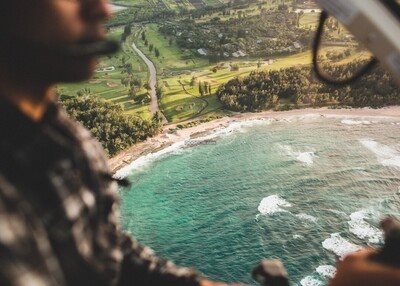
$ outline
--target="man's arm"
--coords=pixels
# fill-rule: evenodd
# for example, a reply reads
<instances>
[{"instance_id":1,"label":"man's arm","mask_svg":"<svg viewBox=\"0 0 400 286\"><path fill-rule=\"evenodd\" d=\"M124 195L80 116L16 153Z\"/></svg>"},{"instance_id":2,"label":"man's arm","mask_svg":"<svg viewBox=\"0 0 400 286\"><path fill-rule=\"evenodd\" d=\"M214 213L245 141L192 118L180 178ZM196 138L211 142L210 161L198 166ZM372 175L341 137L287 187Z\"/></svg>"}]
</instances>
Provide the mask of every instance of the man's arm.
<instances>
[{"instance_id":1,"label":"man's arm","mask_svg":"<svg viewBox=\"0 0 400 286\"><path fill-rule=\"evenodd\" d=\"M372 249L366 249L361 251L348 255L344 260L338 263L338 270L336 275L329 285L332 286L400 286L400 269L395 267L387 266L373 261L371 257L376 251Z\"/></svg>"},{"instance_id":2,"label":"man's arm","mask_svg":"<svg viewBox=\"0 0 400 286\"><path fill-rule=\"evenodd\" d=\"M120 286L144 285L161 286L225 286L227 284L210 281L204 278L192 268L180 267L169 261L157 257L151 249L143 246L125 234L122 246L124 257L120 277L118 284Z\"/></svg>"}]
</instances>

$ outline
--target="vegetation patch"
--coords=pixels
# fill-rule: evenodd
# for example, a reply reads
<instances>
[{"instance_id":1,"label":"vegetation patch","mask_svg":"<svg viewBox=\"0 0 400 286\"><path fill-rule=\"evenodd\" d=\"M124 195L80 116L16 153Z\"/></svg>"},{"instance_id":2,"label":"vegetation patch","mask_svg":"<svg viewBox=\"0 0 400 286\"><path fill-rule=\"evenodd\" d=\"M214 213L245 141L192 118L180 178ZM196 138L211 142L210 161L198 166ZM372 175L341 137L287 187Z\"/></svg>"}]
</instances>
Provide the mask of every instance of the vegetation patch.
<instances>
[{"instance_id":1,"label":"vegetation patch","mask_svg":"<svg viewBox=\"0 0 400 286\"><path fill-rule=\"evenodd\" d=\"M217 96L225 108L235 111L248 112L254 112L271 109L282 110L289 110L294 107L315 106L323 106L331 104L341 104L356 107L380 107L388 105L400 104L400 96L399 89L389 75L380 68L375 70L352 85L341 88L329 86L321 83L314 77L311 67L306 67L293 67L277 71L261 72L252 72L248 77L242 78L236 78L220 86L217 92ZM324 68L332 77L340 79L347 78L356 72L360 67L367 62L364 61L343 65L325 65Z\"/></svg>"},{"instance_id":2,"label":"vegetation patch","mask_svg":"<svg viewBox=\"0 0 400 286\"><path fill-rule=\"evenodd\" d=\"M109 155L112 156L138 142L143 141L159 132L162 128L162 122L159 117L155 117L151 120L145 120L138 117L128 116L124 115L123 110L119 105L113 104L95 96L86 95L70 97L62 96L60 99L61 104L65 107L69 115L89 129L91 133L95 136Z\"/></svg>"}]
</instances>

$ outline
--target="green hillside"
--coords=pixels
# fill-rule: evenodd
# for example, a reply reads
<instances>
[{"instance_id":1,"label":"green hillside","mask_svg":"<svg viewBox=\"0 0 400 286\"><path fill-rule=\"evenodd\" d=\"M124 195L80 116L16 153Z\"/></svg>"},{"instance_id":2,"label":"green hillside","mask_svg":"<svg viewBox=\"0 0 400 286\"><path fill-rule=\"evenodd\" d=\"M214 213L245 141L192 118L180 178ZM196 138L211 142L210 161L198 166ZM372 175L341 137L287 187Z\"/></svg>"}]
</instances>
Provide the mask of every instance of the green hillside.
<instances>
[{"instance_id":1,"label":"green hillside","mask_svg":"<svg viewBox=\"0 0 400 286\"><path fill-rule=\"evenodd\" d=\"M154 65L157 73L158 101L160 109L170 123L213 117L226 113L216 96L216 92L220 86L237 77L244 77L255 71L268 71L311 64L310 46L318 19L318 7L311 1L278 0L119 0L112 3L120 6L107 26L111 37L121 41L123 50L117 55L103 58L93 79L84 83L64 85L58 86L59 94L73 96L83 94L93 94L121 106L125 113L146 119L151 118L150 106L149 69L143 60L133 48L133 43ZM352 39L344 28L335 19L330 19L327 24L324 47L321 52L321 61L337 64L366 59L368 55Z\"/></svg>"}]
</instances>

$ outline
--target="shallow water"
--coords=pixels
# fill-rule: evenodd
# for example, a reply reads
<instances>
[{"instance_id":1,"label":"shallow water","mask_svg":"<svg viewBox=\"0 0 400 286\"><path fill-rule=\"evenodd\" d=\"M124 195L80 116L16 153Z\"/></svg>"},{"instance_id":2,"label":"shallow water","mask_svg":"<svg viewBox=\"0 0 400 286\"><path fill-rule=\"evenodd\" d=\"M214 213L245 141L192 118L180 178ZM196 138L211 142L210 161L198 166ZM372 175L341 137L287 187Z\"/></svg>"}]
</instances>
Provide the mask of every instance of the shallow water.
<instances>
[{"instance_id":1,"label":"shallow water","mask_svg":"<svg viewBox=\"0 0 400 286\"><path fill-rule=\"evenodd\" d=\"M369 244L379 245L383 238L377 227L380 218L386 214L400 214L399 192L400 180L400 122L390 119L321 118L315 115L278 121L270 120L234 123L205 138L177 144L159 154L148 156L134 163L129 178L134 182L130 191L121 191L122 199L121 211L124 229L133 234L143 243L153 248L159 255L174 260L177 264L194 266L211 278L229 282L238 281L256 285L248 273L262 258L280 258L284 263L294 284L301 285L325 285L328 278L333 276L335 261L347 253Z\"/></svg>"}]
</instances>

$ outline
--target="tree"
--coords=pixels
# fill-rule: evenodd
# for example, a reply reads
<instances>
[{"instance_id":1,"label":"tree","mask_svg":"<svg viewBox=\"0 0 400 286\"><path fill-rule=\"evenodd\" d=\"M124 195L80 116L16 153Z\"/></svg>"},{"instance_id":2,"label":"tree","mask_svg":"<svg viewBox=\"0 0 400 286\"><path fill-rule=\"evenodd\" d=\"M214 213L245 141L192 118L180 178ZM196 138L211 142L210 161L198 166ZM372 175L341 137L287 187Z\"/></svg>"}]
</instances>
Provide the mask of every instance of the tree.
<instances>
[{"instance_id":1,"label":"tree","mask_svg":"<svg viewBox=\"0 0 400 286\"><path fill-rule=\"evenodd\" d=\"M300 21L301 19L304 15L304 11L299 11L301 12L297 13L297 22L296 20L297 27L300 27Z\"/></svg>"},{"instance_id":2,"label":"tree","mask_svg":"<svg viewBox=\"0 0 400 286\"><path fill-rule=\"evenodd\" d=\"M131 86L129 90L129 95L130 99L134 101L135 103L136 94L137 96L136 88L135 86Z\"/></svg>"},{"instance_id":3,"label":"tree","mask_svg":"<svg viewBox=\"0 0 400 286\"><path fill-rule=\"evenodd\" d=\"M199 82L199 94L202 96L206 95L205 94L204 86L202 82Z\"/></svg>"},{"instance_id":4,"label":"tree","mask_svg":"<svg viewBox=\"0 0 400 286\"><path fill-rule=\"evenodd\" d=\"M193 76L191 79L190 84L191 87L194 87L196 85L197 81L196 77Z\"/></svg>"},{"instance_id":5,"label":"tree","mask_svg":"<svg viewBox=\"0 0 400 286\"><path fill-rule=\"evenodd\" d=\"M155 48L155 55L158 59L160 57L160 53L158 49L159 48Z\"/></svg>"},{"instance_id":6,"label":"tree","mask_svg":"<svg viewBox=\"0 0 400 286\"><path fill-rule=\"evenodd\" d=\"M78 91L77 91L76 95L77 93L77 96L86 96L91 94L91 89L89 88L84 88L82 89Z\"/></svg>"},{"instance_id":7,"label":"tree","mask_svg":"<svg viewBox=\"0 0 400 286\"><path fill-rule=\"evenodd\" d=\"M158 127L157 133L161 131L162 128L161 128L163 124L163 119L164 117L160 111L156 111L152 118L153 125Z\"/></svg>"},{"instance_id":8,"label":"tree","mask_svg":"<svg viewBox=\"0 0 400 286\"><path fill-rule=\"evenodd\" d=\"M121 36L121 40L123 43L130 34L131 36L132 28L130 24L126 24L128 25L125 25L123 34Z\"/></svg>"},{"instance_id":9,"label":"tree","mask_svg":"<svg viewBox=\"0 0 400 286\"><path fill-rule=\"evenodd\" d=\"M130 77L125 77L121 79L121 84L125 86L126 88L129 84L130 86L131 79Z\"/></svg>"},{"instance_id":10,"label":"tree","mask_svg":"<svg viewBox=\"0 0 400 286\"><path fill-rule=\"evenodd\" d=\"M163 95L163 91L161 87L157 86L156 87L156 95L158 100L162 99Z\"/></svg>"}]
</instances>

